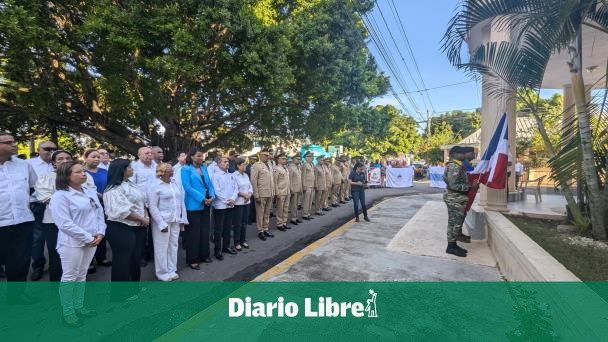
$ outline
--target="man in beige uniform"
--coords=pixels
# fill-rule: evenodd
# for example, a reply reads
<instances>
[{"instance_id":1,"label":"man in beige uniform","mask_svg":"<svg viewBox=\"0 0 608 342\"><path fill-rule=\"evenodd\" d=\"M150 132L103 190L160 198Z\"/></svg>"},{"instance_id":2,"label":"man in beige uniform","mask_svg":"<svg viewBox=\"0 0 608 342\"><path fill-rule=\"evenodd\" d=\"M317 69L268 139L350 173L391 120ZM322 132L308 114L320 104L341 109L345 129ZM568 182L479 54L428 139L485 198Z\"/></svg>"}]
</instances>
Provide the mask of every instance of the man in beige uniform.
<instances>
[{"instance_id":1,"label":"man in beige uniform","mask_svg":"<svg viewBox=\"0 0 608 342\"><path fill-rule=\"evenodd\" d=\"M315 168L312 162L313 157L313 153L309 151L305 155L306 162L302 168L302 179L303 197L304 195L303 204L303 219L308 220L312 220L311 213L312 207L313 197L315 193L315 185L316 181L315 172Z\"/></svg>"},{"instance_id":2,"label":"man in beige uniform","mask_svg":"<svg viewBox=\"0 0 608 342\"><path fill-rule=\"evenodd\" d=\"M332 202L331 207L339 207L338 201L341 201L341 194L342 176L341 163L339 159L340 158L336 158L334 163L332 166L332 189L331 193L332 197Z\"/></svg>"},{"instance_id":3,"label":"man in beige uniform","mask_svg":"<svg viewBox=\"0 0 608 342\"><path fill-rule=\"evenodd\" d=\"M346 165L348 172L349 176L351 172L352 171L353 165L351 162L351 158L349 156L345 156L346 161ZM351 197L352 197L351 192L351 186L349 182L347 182L346 195L346 201L350 201Z\"/></svg>"},{"instance_id":4,"label":"man in beige uniform","mask_svg":"<svg viewBox=\"0 0 608 342\"><path fill-rule=\"evenodd\" d=\"M272 233L269 232L269 225L270 211L272 204L272 200L274 196L274 184L273 173L267 162L268 162L269 155L268 151L262 151L259 155L260 160L253 165L251 169L251 181L253 189L253 195L255 200L256 210L256 222L258 230L258 237L262 240L266 240L266 237L275 237Z\"/></svg>"},{"instance_id":5,"label":"man in beige uniform","mask_svg":"<svg viewBox=\"0 0 608 342\"><path fill-rule=\"evenodd\" d=\"M325 158L324 161L323 166L325 171L326 181L326 195L324 199L324 204L323 211L330 211L331 209L330 207L332 195L332 189L333 177L331 165L331 158Z\"/></svg>"},{"instance_id":6,"label":"man in beige uniform","mask_svg":"<svg viewBox=\"0 0 608 342\"><path fill-rule=\"evenodd\" d=\"M346 159L345 155L340 157L341 167L342 181L341 185L340 194L341 196L340 203L344 204L347 203L346 200L348 196L347 192L349 183L348 182L348 177L350 173L350 169L349 171L347 164L346 166Z\"/></svg>"},{"instance_id":7,"label":"man in beige uniform","mask_svg":"<svg viewBox=\"0 0 608 342\"><path fill-rule=\"evenodd\" d=\"M290 179L289 170L287 167L287 157L283 152L277 156L277 162L274 168L274 178L276 202L276 218L277 216L276 224L278 230L285 231L292 228L287 226L288 215L290 196Z\"/></svg>"},{"instance_id":8,"label":"man in beige uniform","mask_svg":"<svg viewBox=\"0 0 608 342\"><path fill-rule=\"evenodd\" d=\"M302 184L302 173L300 164L301 160L300 155L296 153L292 158L292 162L289 166L290 192L290 201L291 223L295 225L302 222L299 218L298 211L298 204L302 196L303 187Z\"/></svg>"},{"instance_id":9,"label":"man in beige uniform","mask_svg":"<svg viewBox=\"0 0 608 342\"><path fill-rule=\"evenodd\" d=\"M323 163L324 157L320 155L317 159L317 164L315 167L315 214L319 216L323 216L322 210L324 207L324 202L326 198L326 180L325 169Z\"/></svg>"}]
</instances>

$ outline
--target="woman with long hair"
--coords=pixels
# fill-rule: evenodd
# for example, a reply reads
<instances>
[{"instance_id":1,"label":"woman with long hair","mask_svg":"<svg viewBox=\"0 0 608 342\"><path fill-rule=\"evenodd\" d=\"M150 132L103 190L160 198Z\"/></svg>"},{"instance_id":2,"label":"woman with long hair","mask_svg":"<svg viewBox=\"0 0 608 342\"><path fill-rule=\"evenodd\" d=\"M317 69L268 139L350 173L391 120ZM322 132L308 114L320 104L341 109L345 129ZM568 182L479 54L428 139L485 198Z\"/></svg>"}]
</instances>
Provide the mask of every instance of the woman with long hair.
<instances>
[{"instance_id":1,"label":"woman with long hair","mask_svg":"<svg viewBox=\"0 0 608 342\"><path fill-rule=\"evenodd\" d=\"M189 224L185 229L183 239L186 249L186 261L189 267L196 270L200 269L199 262L212 263L210 256L209 239L211 205L215 196L213 184L203 164L204 160L204 155L202 151L196 147L190 150L186 159L186 165L180 169L182 184L185 194L185 202L187 213L187 219Z\"/></svg>"},{"instance_id":2,"label":"woman with long hair","mask_svg":"<svg viewBox=\"0 0 608 342\"><path fill-rule=\"evenodd\" d=\"M151 227L153 236L155 272L158 279L162 281L170 281L178 279L177 266L178 239L180 230L188 223L182 187L177 184L173 178L173 169L171 165L167 163L162 163L157 166L157 179L150 186L150 190L148 194L149 209L152 221Z\"/></svg>"},{"instance_id":3,"label":"woman with long hair","mask_svg":"<svg viewBox=\"0 0 608 342\"><path fill-rule=\"evenodd\" d=\"M58 166L57 170L56 185L57 190L52 196L49 204L52 215L58 230L57 250L60 256L63 271L59 288L60 299L63 309L63 320L69 327L77 327L83 325L78 317L93 317L96 313L83 307L87 269L94 255L97 245L103 240L106 228L102 206L94 190L82 186L87 180L86 173L79 162L67 161Z\"/></svg>"},{"instance_id":4,"label":"woman with long hair","mask_svg":"<svg viewBox=\"0 0 608 342\"><path fill-rule=\"evenodd\" d=\"M359 212L358 207L360 203L364 218L365 221L370 222L370 220L368 217L367 210L365 202L365 187L367 183L367 179L364 166L361 162L357 162L349 176L348 180L351 187L351 196L353 200L355 218L356 222L359 222Z\"/></svg>"},{"instance_id":5,"label":"woman with long hair","mask_svg":"<svg viewBox=\"0 0 608 342\"><path fill-rule=\"evenodd\" d=\"M145 194L133 183L128 179L134 175L128 159L116 159L110 163L108 174L108 184L103 196L103 200L108 222L107 239L112 249L112 263L111 282L122 282L126 281L139 282L141 274L140 265L141 247L145 238L146 228L150 222L145 210ZM117 287L112 287L111 300L116 301L137 299L136 293L140 290L139 284L133 286L127 289Z\"/></svg>"}]
</instances>

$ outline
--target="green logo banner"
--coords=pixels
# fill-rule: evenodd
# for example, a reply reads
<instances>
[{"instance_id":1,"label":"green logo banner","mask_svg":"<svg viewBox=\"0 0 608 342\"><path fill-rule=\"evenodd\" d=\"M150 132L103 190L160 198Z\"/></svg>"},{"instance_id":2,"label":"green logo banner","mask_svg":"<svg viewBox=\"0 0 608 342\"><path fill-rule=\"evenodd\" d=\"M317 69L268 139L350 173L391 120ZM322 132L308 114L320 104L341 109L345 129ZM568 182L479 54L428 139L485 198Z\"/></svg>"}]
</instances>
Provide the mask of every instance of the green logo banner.
<instances>
[{"instance_id":1,"label":"green logo banner","mask_svg":"<svg viewBox=\"0 0 608 342\"><path fill-rule=\"evenodd\" d=\"M83 318L84 326L77 328L66 327L62 322L62 310L57 283L26 283L26 293L38 297L41 301L31 305L6 304L5 298L21 290L24 284L0 283L0 336L3 341L147 341L156 339L164 341L199 341L203 340L242 341L303 341L320 340L343 341L363 340L488 341L597 341L608 340L608 283L431 282L417 283L389 282L297 282L223 282L121 283L85 282L85 308L97 311L97 317Z\"/></svg>"}]
</instances>

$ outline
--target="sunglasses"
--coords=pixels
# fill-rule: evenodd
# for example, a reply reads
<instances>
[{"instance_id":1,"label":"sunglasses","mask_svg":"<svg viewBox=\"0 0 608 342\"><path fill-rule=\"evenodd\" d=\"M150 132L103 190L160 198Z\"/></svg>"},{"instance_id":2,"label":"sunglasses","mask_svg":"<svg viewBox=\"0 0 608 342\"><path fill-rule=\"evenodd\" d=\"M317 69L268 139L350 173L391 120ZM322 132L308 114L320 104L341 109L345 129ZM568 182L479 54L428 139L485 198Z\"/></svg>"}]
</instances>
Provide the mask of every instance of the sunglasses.
<instances>
[{"instance_id":1,"label":"sunglasses","mask_svg":"<svg viewBox=\"0 0 608 342\"><path fill-rule=\"evenodd\" d=\"M58 150L58 148L56 147L42 147L43 150L47 152L53 152Z\"/></svg>"}]
</instances>

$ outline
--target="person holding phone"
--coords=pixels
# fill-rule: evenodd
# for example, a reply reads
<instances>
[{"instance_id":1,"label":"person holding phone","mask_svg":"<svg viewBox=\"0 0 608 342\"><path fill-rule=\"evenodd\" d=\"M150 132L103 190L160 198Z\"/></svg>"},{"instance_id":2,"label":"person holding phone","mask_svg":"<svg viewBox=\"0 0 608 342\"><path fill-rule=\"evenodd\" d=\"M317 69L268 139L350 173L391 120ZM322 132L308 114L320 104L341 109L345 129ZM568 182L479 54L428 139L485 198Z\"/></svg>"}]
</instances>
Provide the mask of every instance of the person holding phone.
<instances>
[{"instance_id":1,"label":"person holding phone","mask_svg":"<svg viewBox=\"0 0 608 342\"><path fill-rule=\"evenodd\" d=\"M370 222L368 215L366 206L365 201L365 188L367 181L364 165L359 162L357 162L349 176L348 180L351 190L351 196L353 200L355 218L356 222L359 222L359 210L358 206L361 205L361 209L363 213L365 221Z\"/></svg>"}]
</instances>

